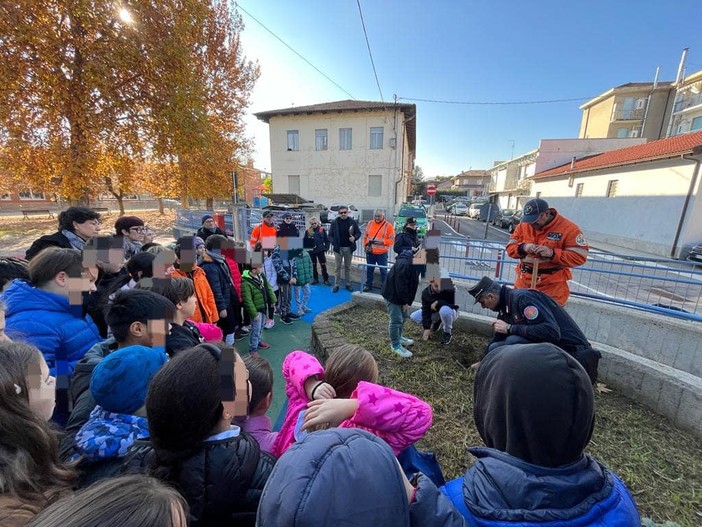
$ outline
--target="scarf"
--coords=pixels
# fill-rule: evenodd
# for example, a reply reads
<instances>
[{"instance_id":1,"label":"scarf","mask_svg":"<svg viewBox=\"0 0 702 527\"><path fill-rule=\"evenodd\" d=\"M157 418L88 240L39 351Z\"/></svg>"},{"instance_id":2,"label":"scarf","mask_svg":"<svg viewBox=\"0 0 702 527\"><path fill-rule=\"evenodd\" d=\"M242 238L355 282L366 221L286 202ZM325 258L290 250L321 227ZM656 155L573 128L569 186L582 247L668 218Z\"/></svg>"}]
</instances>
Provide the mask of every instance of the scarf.
<instances>
[{"instance_id":1,"label":"scarf","mask_svg":"<svg viewBox=\"0 0 702 527\"><path fill-rule=\"evenodd\" d=\"M85 246L86 241L79 236L73 232L65 229L64 228L61 232L68 240L72 247L82 252Z\"/></svg>"},{"instance_id":2,"label":"scarf","mask_svg":"<svg viewBox=\"0 0 702 527\"><path fill-rule=\"evenodd\" d=\"M94 461L99 460L124 457L132 444L137 440L149 437L148 424L147 418L134 415L111 413L97 405L91 413L89 419L76 435L75 442L77 452L71 456L71 461L81 458Z\"/></svg>"},{"instance_id":3,"label":"scarf","mask_svg":"<svg viewBox=\"0 0 702 527\"><path fill-rule=\"evenodd\" d=\"M141 251L142 247L142 243L140 242L133 241L126 236L124 236L123 240L124 254L125 261Z\"/></svg>"}]
</instances>

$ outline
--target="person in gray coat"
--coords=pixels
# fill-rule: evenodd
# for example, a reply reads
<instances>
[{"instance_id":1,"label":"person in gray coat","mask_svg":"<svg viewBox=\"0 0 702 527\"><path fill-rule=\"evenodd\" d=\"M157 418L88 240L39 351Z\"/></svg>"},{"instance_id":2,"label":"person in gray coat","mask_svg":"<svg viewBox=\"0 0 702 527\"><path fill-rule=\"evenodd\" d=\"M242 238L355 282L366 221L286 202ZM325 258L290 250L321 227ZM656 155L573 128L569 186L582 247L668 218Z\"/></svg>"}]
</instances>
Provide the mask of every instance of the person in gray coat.
<instances>
[{"instance_id":1,"label":"person in gray coat","mask_svg":"<svg viewBox=\"0 0 702 527\"><path fill-rule=\"evenodd\" d=\"M467 525L461 516L428 478L419 472L408 482L390 447L380 438L360 429L333 428L328 430L308 433L302 440L288 449L277 462L264 489L259 505L256 523L257 527L314 527L339 525L364 527L369 526L400 527L462 527Z\"/></svg>"}]
</instances>

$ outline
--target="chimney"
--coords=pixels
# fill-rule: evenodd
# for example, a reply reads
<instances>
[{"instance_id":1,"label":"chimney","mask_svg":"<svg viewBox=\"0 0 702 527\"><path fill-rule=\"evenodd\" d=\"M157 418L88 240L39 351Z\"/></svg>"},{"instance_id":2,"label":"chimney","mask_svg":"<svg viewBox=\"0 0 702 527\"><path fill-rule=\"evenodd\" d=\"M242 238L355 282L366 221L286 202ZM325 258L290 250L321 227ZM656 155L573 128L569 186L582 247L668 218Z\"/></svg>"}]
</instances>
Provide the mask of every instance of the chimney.
<instances>
[{"instance_id":1,"label":"chimney","mask_svg":"<svg viewBox=\"0 0 702 527\"><path fill-rule=\"evenodd\" d=\"M576 156L573 156L571 161L570 168L571 170L575 168L574 167L576 160Z\"/></svg>"},{"instance_id":2,"label":"chimney","mask_svg":"<svg viewBox=\"0 0 702 527\"><path fill-rule=\"evenodd\" d=\"M684 48L682 52L681 60L680 61L678 70L675 84L678 85L682 82L684 74L686 57L689 48Z\"/></svg>"}]
</instances>

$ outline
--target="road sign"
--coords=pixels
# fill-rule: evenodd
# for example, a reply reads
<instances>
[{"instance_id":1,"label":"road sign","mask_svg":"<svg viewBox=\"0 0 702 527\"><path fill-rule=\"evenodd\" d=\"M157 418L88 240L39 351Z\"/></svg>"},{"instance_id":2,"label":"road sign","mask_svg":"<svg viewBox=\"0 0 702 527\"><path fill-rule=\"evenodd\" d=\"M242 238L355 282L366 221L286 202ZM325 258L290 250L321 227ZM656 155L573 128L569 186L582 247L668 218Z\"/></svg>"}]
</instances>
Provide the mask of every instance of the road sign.
<instances>
[{"instance_id":1,"label":"road sign","mask_svg":"<svg viewBox=\"0 0 702 527\"><path fill-rule=\"evenodd\" d=\"M436 186L434 185L428 185L427 188L427 193L430 197L431 196L435 195L436 191Z\"/></svg>"}]
</instances>

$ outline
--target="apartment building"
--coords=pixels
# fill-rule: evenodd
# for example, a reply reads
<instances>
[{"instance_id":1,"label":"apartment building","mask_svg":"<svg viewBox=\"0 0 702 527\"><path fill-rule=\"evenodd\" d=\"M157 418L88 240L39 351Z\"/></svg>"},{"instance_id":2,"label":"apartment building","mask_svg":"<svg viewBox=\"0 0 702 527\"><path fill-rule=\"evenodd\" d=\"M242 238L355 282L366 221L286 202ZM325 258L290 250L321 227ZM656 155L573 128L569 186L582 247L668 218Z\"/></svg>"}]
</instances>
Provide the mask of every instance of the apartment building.
<instances>
[{"instance_id":1,"label":"apartment building","mask_svg":"<svg viewBox=\"0 0 702 527\"><path fill-rule=\"evenodd\" d=\"M371 219L375 208L385 208L391 216L411 190L411 180L416 153L416 105L365 101L346 100L306 106L286 108L255 113L256 117L269 125L271 165L273 192L296 194L327 206L334 204L355 205L361 212L362 222Z\"/></svg>"},{"instance_id":2,"label":"apartment building","mask_svg":"<svg viewBox=\"0 0 702 527\"><path fill-rule=\"evenodd\" d=\"M668 131L668 136L673 136L696 131L702 130L702 69L684 78L677 89Z\"/></svg>"},{"instance_id":3,"label":"apartment building","mask_svg":"<svg viewBox=\"0 0 702 527\"><path fill-rule=\"evenodd\" d=\"M650 141L665 138L675 98L675 87L673 82L644 83L632 82L610 89L580 106L582 115L579 138L645 138Z\"/></svg>"}]
</instances>

